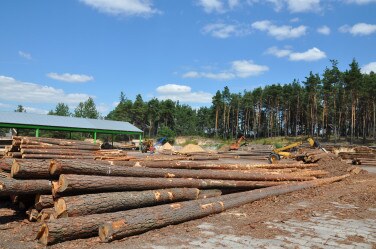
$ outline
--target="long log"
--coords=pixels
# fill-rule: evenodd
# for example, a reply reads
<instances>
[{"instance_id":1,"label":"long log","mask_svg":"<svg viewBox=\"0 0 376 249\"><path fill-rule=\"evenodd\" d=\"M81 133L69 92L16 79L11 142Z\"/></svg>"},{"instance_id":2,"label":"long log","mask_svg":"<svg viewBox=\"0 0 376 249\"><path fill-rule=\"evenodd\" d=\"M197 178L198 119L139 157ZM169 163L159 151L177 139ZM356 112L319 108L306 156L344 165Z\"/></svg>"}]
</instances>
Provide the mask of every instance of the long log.
<instances>
[{"instance_id":1,"label":"long log","mask_svg":"<svg viewBox=\"0 0 376 249\"><path fill-rule=\"evenodd\" d=\"M172 189L163 189L134 192L116 192L96 194L81 195L64 197L58 198L54 205L57 217L69 217L82 216L91 214L112 212L155 205L172 202L197 199L200 191L196 188L174 188Z\"/></svg>"},{"instance_id":2,"label":"long log","mask_svg":"<svg viewBox=\"0 0 376 249\"><path fill-rule=\"evenodd\" d=\"M208 179L235 180L262 181L292 181L296 180L301 181L314 179L314 177L306 176L301 176L293 174L272 174L261 172L237 171L206 170L173 169L157 169L137 167L130 167L114 166L97 163L93 164L78 164L60 163L56 161L51 161L50 170L50 174L55 176L62 174L76 174L93 175L114 176L137 177L146 177L157 178L161 177L174 178L185 178Z\"/></svg>"},{"instance_id":3,"label":"long log","mask_svg":"<svg viewBox=\"0 0 376 249\"><path fill-rule=\"evenodd\" d=\"M52 192L54 196L59 195L65 195L71 193L86 193L115 191L136 190L148 190L166 188L202 188L206 189L211 188L240 188L251 189L286 184L286 182L256 181L241 181L223 180L201 179L164 178L146 178L124 177L119 177L80 175L68 175L62 174L59 178L58 184L52 184L53 188Z\"/></svg>"},{"instance_id":4,"label":"long log","mask_svg":"<svg viewBox=\"0 0 376 249\"><path fill-rule=\"evenodd\" d=\"M94 156L94 153L91 151L86 150L66 149L21 149L21 153L24 154L41 154L60 155L83 155L90 156L90 155Z\"/></svg>"},{"instance_id":5,"label":"long log","mask_svg":"<svg viewBox=\"0 0 376 249\"><path fill-rule=\"evenodd\" d=\"M37 194L35 198L35 203L34 205L36 210L41 211L43 209L50 208L54 207L54 203L53 196L51 195L45 195Z\"/></svg>"},{"instance_id":6,"label":"long log","mask_svg":"<svg viewBox=\"0 0 376 249\"><path fill-rule=\"evenodd\" d=\"M23 154L22 157L24 159L93 159L96 157L93 155L88 156L84 155L66 155L60 154L62 155L50 154Z\"/></svg>"},{"instance_id":7,"label":"long log","mask_svg":"<svg viewBox=\"0 0 376 249\"><path fill-rule=\"evenodd\" d=\"M316 164L303 164L299 163L283 164L245 164L223 163L212 163L196 161L130 161L128 162L113 162L114 165L136 167L161 168L168 168L191 169L218 169L241 170L250 170L256 168L267 168L271 169L288 168L307 168L319 166Z\"/></svg>"},{"instance_id":8,"label":"long log","mask_svg":"<svg viewBox=\"0 0 376 249\"><path fill-rule=\"evenodd\" d=\"M79 145L63 146L48 144L39 144L35 145L29 144L21 144L20 146L21 150L24 149L50 149L69 150L77 150L94 151L98 151L98 146L84 145Z\"/></svg>"},{"instance_id":9,"label":"long log","mask_svg":"<svg viewBox=\"0 0 376 249\"><path fill-rule=\"evenodd\" d=\"M20 160L16 159L18 160L14 160L11 170L11 175L13 178L22 179L50 179L51 177L49 171L49 164L50 164L49 160L35 160L29 159L31 160L25 159Z\"/></svg>"},{"instance_id":10,"label":"long log","mask_svg":"<svg viewBox=\"0 0 376 249\"><path fill-rule=\"evenodd\" d=\"M322 179L299 183L295 183L274 187L251 191L232 194L205 199L158 206L112 213L96 214L79 217L74 217L63 219L59 219L45 223L41 227L36 237L41 244L48 245L65 241L96 236L99 230L100 239L103 241L108 241L122 237L143 232L171 224L175 224L217 213L233 207L237 207L244 204L266 197L279 195L311 187L314 187L338 181L348 176L345 176ZM124 232L124 226L130 228ZM113 221L117 223L104 223Z\"/></svg>"},{"instance_id":11,"label":"long log","mask_svg":"<svg viewBox=\"0 0 376 249\"><path fill-rule=\"evenodd\" d=\"M208 198L221 196L222 195L222 191L217 189L209 189L205 190L200 190L199 192L198 199L203 199Z\"/></svg>"},{"instance_id":12,"label":"long log","mask_svg":"<svg viewBox=\"0 0 376 249\"><path fill-rule=\"evenodd\" d=\"M40 138L32 137L23 137L21 141L22 144L33 144L33 142L46 143L58 145L63 146L69 146L73 145L75 146L79 145L92 146L99 149L100 147L99 145L95 145L88 142L81 141L75 140L60 139L52 138L44 138L38 137Z\"/></svg>"},{"instance_id":13,"label":"long log","mask_svg":"<svg viewBox=\"0 0 376 249\"><path fill-rule=\"evenodd\" d=\"M3 158L1 159L0 160L0 169L4 171L9 172L11 171L11 169L14 159L12 158Z\"/></svg>"},{"instance_id":14,"label":"long log","mask_svg":"<svg viewBox=\"0 0 376 249\"><path fill-rule=\"evenodd\" d=\"M46 180L20 180L10 179L0 178L0 196L9 195L13 194L14 195L23 194L27 195L36 194L50 194L51 192L51 185L50 181Z\"/></svg>"}]
</instances>

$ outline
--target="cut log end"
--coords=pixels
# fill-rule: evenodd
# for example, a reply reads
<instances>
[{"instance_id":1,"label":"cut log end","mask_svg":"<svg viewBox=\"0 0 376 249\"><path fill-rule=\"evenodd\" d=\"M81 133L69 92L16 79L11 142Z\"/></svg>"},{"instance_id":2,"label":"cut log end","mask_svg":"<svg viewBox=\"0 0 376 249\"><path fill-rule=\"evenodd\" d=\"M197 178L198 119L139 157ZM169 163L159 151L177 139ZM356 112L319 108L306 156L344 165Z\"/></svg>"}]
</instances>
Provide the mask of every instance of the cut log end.
<instances>
[{"instance_id":1,"label":"cut log end","mask_svg":"<svg viewBox=\"0 0 376 249\"><path fill-rule=\"evenodd\" d=\"M63 198L59 198L56 202L55 200L54 206L57 217L58 218L64 218L68 217L67 210L67 208L65 200Z\"/></svg>"},{"instance_id":2,"label":"cut log end","mask_svg":"<svg viewBox=\"0 0 376 249\"><path fill-rule=\"evenodd\" d=\"M59 175L61 170L61 164L56 160L51 160L50 163L49 169L50 175L55 176Z\"/></svg>"},{"instance_id":3,"label":"cut log end","mask_svg":"<svg viewBox=\"0 0 376 249\"><path fill-rule=\"evenodd\" d=\"M40 243L46 246L48 245L48 236L49 232L47 224L43 224L37 234L36 238L38 241Z\"/></svg>"},{"instance_id":4,"label":"cut log end","mask_svg":"<svg viewBox=\"0 0 376 249\"><path fill-rule=\"evenodd\" d=\"M58 185L57 192L62 192L67 189L68 185L68 181L65 176L66 175L60 175L58 182Z\"/></svg>"},{"instance_id":5,"label":"cut log end","mask_svg":"<svg viewBox=\"0 0 376 249\"><path fill-rule=\"evenodd\" d=\"M11 177L14 178L15 174L16 176L19 171L20 169L20 166L18 162L16 161L18 160L14 160L12 164L11 171Z\"/></svg>"},{"instance_id":6,"label":"cut log end","mask_svg":"<svg viewBox=\"0 0 376 249\"><path fill-rule=\"evenodd\" d=\"M113 234L112 224L110 223L105 223L101 225L100 224L98 231L98 235L99 237L102 242L109 242L113 240L111 234Z\"/></svg>"}]
</instances>

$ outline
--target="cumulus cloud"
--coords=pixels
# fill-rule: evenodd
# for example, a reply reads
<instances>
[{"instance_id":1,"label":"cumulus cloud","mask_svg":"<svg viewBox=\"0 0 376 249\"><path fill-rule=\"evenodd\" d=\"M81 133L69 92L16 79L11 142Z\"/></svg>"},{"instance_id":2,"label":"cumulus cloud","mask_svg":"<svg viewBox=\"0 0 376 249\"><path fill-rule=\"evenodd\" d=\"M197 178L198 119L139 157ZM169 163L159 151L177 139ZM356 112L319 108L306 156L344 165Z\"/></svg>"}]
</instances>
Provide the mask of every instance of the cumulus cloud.
<instances>
[{"instance_id":1,"label":"cumulus cloud","mask_svg":"<svg viewBox=\"0 0 376 249\"><path fill-rule=\"evenodd\" d=\"M81 2L98 10L98 11L112 15L136 16L148 16L161 12L153 7L152 1L148 0L80 0Z\"/></svg>"},{"instance_id":2,"label":"cumulus cloud","mask_svg":"<svg viewBox=\"0 0 376 249\"><path fill-rule=\"evenodd\" d=\"M204 11L208 13L217 12L219 13L224 12L224 6L221 0L199 0L198 4L203 7Z\"/></svg>"},{"instance_id":3,"label":"cumulus cloud","mask_svg":"<svg viewBox=\"0 0 376 249\"><path fill-rule=\"evenodd\" d=\"M170 99L174 101L177 101L185 103L211 103L213 95L211 93L203 92L204 91L192 92L192 91L191 87L185 85L171 84L167 84L165 85L159 86L156 90L159 95L158 98L162 100Z\"/></svg>"},{"instance_id":4,"label":"cumulus cloud","mask_svg":"<svg viewBox=\"0 0 376 249\"><path fill-rule=\"evenodd\" d=\"M361 36L370 35L376 32L376 25L372 24L362 23L358 23L352 26L346 25L340 27L339 30L340 32L345 33L349 33L353 35L354 36Z\"/></svg>"},{"instance_id":5,"label":"cumulus cloud","mask_svg":"<svg viewBox=\"0 0 376 249\"><path fill-rule=\"evenodd\" d=\"M317 31L319 33L325 35L329 35L331 32L330 28L328 26L324 25L324 26L318 28Z\"/></svg>"},{"instance_id":6,"label":"cumulus cloud","mask_svg":"<svg viewBox=\"0 0 376 249\"><path fill-rule=\"evenodd\" d=\"M25 106L24 109L25 109L27 113L45 114L49 113L48 112L48 111L44 109L38 108L27 106Z\"/></svg>"},{"instance_id":7,"label":"cumulus cloud","mask_svg":"<svg viewBox=\"0 0 376 249\"><path fill-rule=\"evenodd\" d=\"M31 54L23 51L18 51L19 56L28 60L31 60L32 58Z\"/></svg>"},{"instance_id":8,"label":"cumulus cloud","mask_svg":"<svg viewBox=\"0 0 376 249\"><path fill-rule=\"evenodd\" d=\"M58 89L51 87L33 83L19 81L11 77L1 76L0 74L0 100L13 101L21 103L57 103L61 102L69 104L76 104L82 101L86 101L90 96L86 94L78 93L65 93L62 89Z\"/></svg>"},{"instance_id":9,"label":"cumulus cloud","mask_svg":"<svg viewBox=\"0 0 376 249\"><path fill-rule=\"evenodd\" d=\"M201 31L205 34L209 34L214 37L223 39L227 38L231 36L242 36L247 34L250 32L246 28L236 24L215 23L204 26L203 30Z\"/></svg>"},{"instance_id":10,"label":"cumulus cloud","mask_svg":"<svg viewBox=\"0 0 376 249\"><path fill-rule=\"evenodd\" d=\"M371 72L372 72L376 73L376 62L371 62L371 63L364 65L361 69L362 73L369 74Z\"/></svg>"},{"instance_id":11,"label":"cumulus cloud","mask_svg":"<svg viewBox=\"0 0 376 249\"><path fill-rule=\"evenodd\" d=\"M237 78L246 78L259 75L269 70L269 67L263 65L259 65L250 60L237 60L231 62L231 68L218 73L190 71L182 75L183 78L205 78L217 80L227 80Z\"/></svg>"},{"instance_id":12,"label":"cumulus cloud","mask_svg":"<svg viewBox=\"0 0 376 249\"><path fill-rule=\"evenodd\" d=\"M287 5L289 10L294 13L301 12L315 12L320 10L320 0L286 0Z\"/></svg>"},{"instance_id":13,"label":"cumulus cloud","mask_svg":"<svg viewBox=\"0 0 376 249\"><path fill-rule=\"evenodd\" d=\"M82 83L94 80L95 79L91 76L86 75L82 74L71 74L69 73L59 74L51 72L47 74L47 77L60 81L68 82L73 83Z\"/></svg>"},{"instance_id":14,"label":"cumulus cloud","mask_svg":"<svg viewBox=\"0 0 376 249\"><path fill-rule=\"evenodd\" d=\"M294 28L294 27L286 25L279 26L272 24L272 22L268 20L262 20L264 21L259 21L252 23L252 27L255 29L266 32L271 36L279 40L290 39L297 38L305 35L306 33L307 27L303 25Z\"/></svg>"},{"instance_id":15,"label":"cumulus cloud","mask_svg":"<svg viewBox=\"0 0 376 249\"><path fill-rule=\"evenodd\" d=\"M295 52L289 49L279 49L276 47L270 47L265 53L273 55L279 58L286 57L288 57L289 60L294 61L316 61L321 59L326 58L326 53L315 47L311 48L304 52Z\"/></svg>"}]
</instances>

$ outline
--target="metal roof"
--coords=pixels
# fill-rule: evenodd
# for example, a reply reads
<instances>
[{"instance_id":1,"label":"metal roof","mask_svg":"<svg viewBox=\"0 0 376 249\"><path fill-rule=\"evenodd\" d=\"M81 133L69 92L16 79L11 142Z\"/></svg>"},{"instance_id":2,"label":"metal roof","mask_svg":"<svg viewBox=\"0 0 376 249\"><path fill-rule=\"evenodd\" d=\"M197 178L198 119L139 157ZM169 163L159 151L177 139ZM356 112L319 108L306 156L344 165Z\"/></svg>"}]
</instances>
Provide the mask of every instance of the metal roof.
<instances>
[{"instance_id":1,"label":"metal roof","mask_svg":"<svg viewBox=\"0 0 376 249\"><path fill-rule=\"evenodd\" d=\"M12 112L0 112L0 123L7 124L27 125L34 126L63 127L61 128L75 128L92 130L101 131L101 130L106 131L133 132L141 133L142 131L133 125L127 122L105 120L101 120L84 118L69 117L63 116L48 115L28 113Z\"/></svg>"}]
</instances>

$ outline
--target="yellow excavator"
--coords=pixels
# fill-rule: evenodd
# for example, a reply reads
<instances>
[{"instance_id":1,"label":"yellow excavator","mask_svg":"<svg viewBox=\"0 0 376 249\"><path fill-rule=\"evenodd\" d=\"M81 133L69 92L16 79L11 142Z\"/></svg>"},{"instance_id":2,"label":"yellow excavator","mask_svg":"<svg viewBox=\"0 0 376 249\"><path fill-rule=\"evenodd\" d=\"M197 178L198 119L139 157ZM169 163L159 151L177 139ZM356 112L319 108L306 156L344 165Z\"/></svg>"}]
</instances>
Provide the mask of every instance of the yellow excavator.
<instances>
[{"instance_id":1,"label":"yellow excavator","mask_svg":"<svg viewBox=\"0 0 376 249\"><path fill-rule=\"evenodd\" d=\"M272 151L268 158L269 163L273 164L282 159L283 158L293 158L300 161L300 160L304 161L306 156L302 155L298 155L297 153L292 153L297 150L297 148L305 142L306 141L300 141L288 145L281 148L277 148ZM325 152L328 153L326 149L321 146L319 142L316 141L309 137L306 140L310 146L311 147L320 149Z\"/></svg>"}]
</instances>

